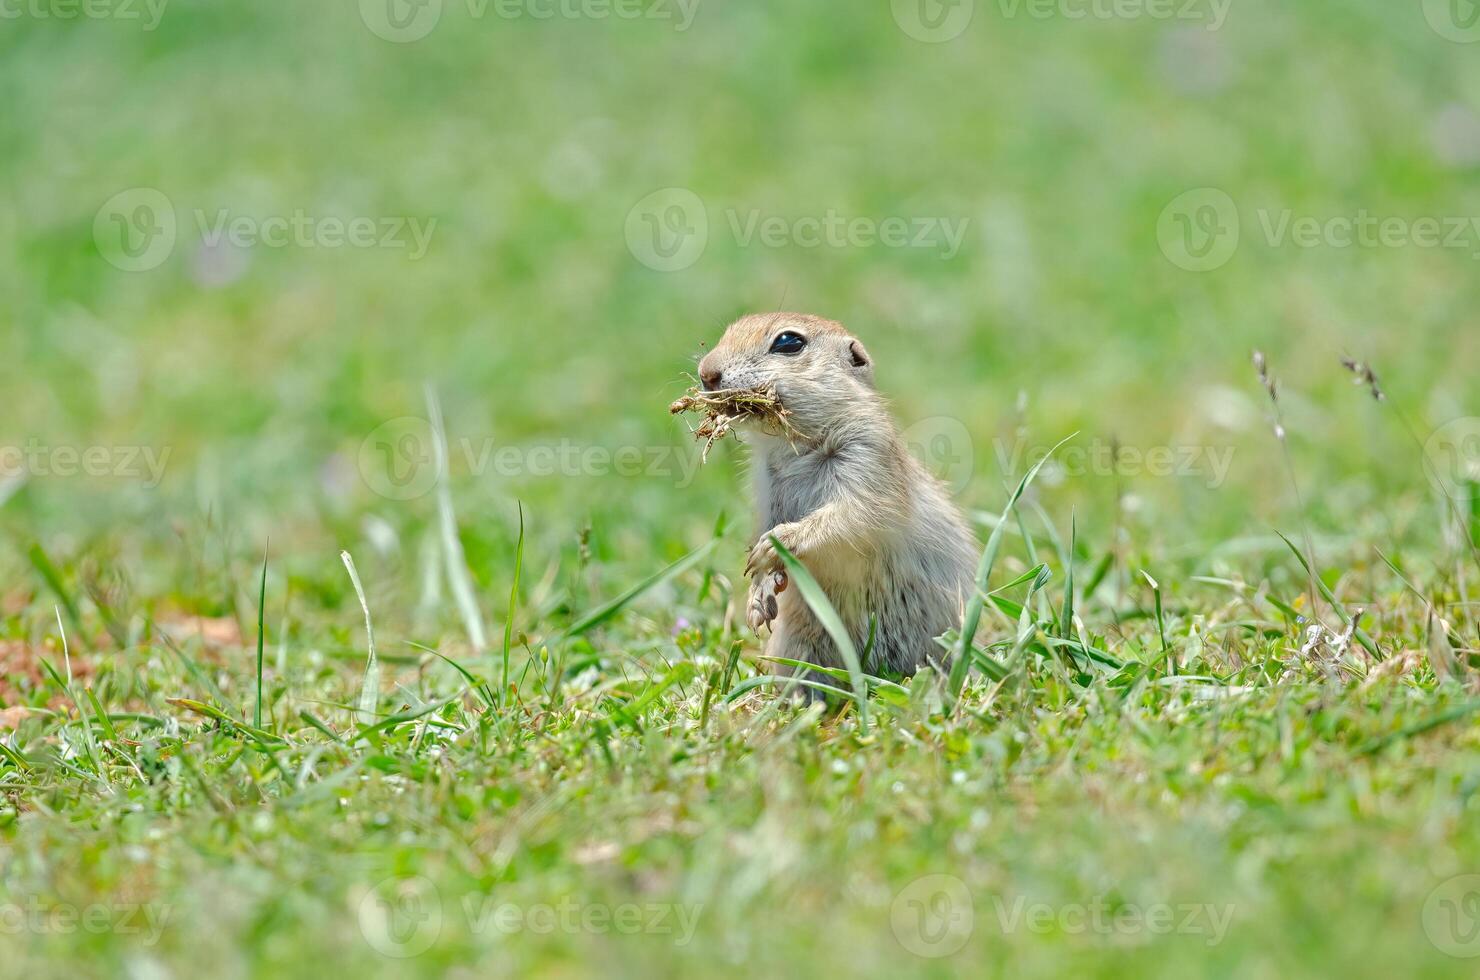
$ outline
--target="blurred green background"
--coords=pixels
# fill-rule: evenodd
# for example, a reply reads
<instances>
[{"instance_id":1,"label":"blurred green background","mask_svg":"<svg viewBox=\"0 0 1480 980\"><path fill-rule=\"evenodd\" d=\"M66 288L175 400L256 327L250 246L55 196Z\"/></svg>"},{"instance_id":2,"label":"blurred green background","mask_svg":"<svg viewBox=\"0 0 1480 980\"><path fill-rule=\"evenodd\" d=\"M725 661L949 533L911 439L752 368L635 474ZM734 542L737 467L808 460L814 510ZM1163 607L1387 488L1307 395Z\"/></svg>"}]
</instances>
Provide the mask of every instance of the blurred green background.
<instances>
[{"instance_id":1,"label":"blurred green background","mask_svg":"<svg viewBox=\"0 0 1480 980\"><path fill-rule=\"evenodd\" d=\"M24 556L39 541L69 578L125 578L138 614L199 613L255 625L257 564L270 537L269 626L294 666L340 697L362 662L361 614L335 554L355 551L386 648L412 638L456 652L463 621L437 580L427 387L445 412L452 500L483 614L502 613L523 504L530 631L611 596L708 539L720 513L748 522L743 456L727 443L695 474L693 442L667 411L702 348L737 314L785 307L841 319L867 342L900 420L973 511L997 511L1032 453L1078 430L1078 445L1199 453L1187 472L1049 470L1032 498L1090 554L1131 551L1114 574L1151 566L1175 597L1190 573L1267 575L1293 597L1305 584L1271 530L1310 527L1323 561L1371 588L1372 542L1437 557L1443 529L1420 449L1439 425L1479 414L1480 31L1450 2L893 0L824 4L656 0L618 4L503 0L264 2L96 0L86 16L63 0L0 0L0 448L104 448L118 471L87 477L0 468L6 632L39 643L56 626L52 602ZM598 895L724 883L754 931L730 934L721 909L705 928L732 943L715 970L789 962L850 887L873 911L837 929L865 973L883 943L875 870L901 880L978 854L974 880L1058 881L1069 896L1123 882L1127 893L1237 899L1255 922L1217 955L1221 975L1403 968L1418 937L1412 913L1447 866L1416 871L1415 814L1459 865L1474 836L1448 837L1474 784L1460 762L1343 781L1304 706L1276 691L1220 746L1245 785L1183 780L1205 747L1169 713L1142 745L1107 724L1085 777L1059 764L1080 737L1045 711L1034 763L1057 775L1040 797L1011 800L1012 733L981 731L970 781L906 732L856 765L871 767L872 810L854 809L851 742L783 768L748 756L729 785L693 766L672 790L685 734L631 745L638 797L561 801L562 823L519 853L528 895L597 887L575 850L609 822L637 839ZM135 873L125 842L167 850L160 891L193 908L226 908L219 944L260 957L239 968L299 962L305 935L331 951L354 941L348 922L305 909L325 849L325 906L339 909L364 847L404 872L494 838L487 823L566 778L535 742L503 781L433 802L375 781L353 813L281 809L219 835L205 802L151 802L165 815L113 814L26 824L26 873L67 852L96 891ZM1016 937L1014 951L985 942L981 962L1115 972L1135 951ZM695 608L661 591L622 642L665 654ZM1301 517L1249 354L1269 355L1306 513ZM940 219L964 233L958 249L877 242L884 228ZM1337 219L1396 221L1388 242L1344 247ZM158 649L118 657L119 687L160 678ZM1379 406L1340 367L1344 354L1375 365L1390 399ZM754 885L748 847L812 888ZM218 675L245 706L249 636ZM1166 972L1209 967L1196 944L1161 949ZM626 449L660 469L621 473L587 453ZM308 239L252 243L302 215ZM864 230L810 245L814 219ZM166 463L158 486L139 475L135 447ZM245 814L260 791L222 763ZM375 243L345 244L337 224L369 223ZM717 563L737 576L743 551L732 533ZM178 673L150 695L198 692ZM1339 920L1325 914L1333 889L1352 901ZM240 229L239 242L211 239L219 220ZM1449 245L1425 243L1424 221L1436 221ZM1433 976L1456 966L1424 947ZM284 681L295 709L316 694ZM593 940L564 963L604 955ZM1423 634L1412 616L1393 646ZM719 811L737 825L704 836Z\"/></svg>"},{"instance_id":2,"label":"blurred green background","mask_svg":"<svg viewBox=\"0 0 1480 980\"><path fill-rule=\"evenodd\" d=\"M1317 512L1336 526L1401 491L1427 495L1416 445L1346 387L1338 355L1370 359L1419 432L1475 410L1477 230L1459 248L1298 246L1265 233L1280 217L1462 217L1480 213L1479 49L1441 34L1444 4L1199 2L1114 6L882 1L836 8L764 3L642 4L642 18L597 17L607 6L385 0L320 4L195 2L102 6L103 17L37 16L62 0L20 0L0 32L0 119L3 441L9 444L147 446L171 452L157 492L133 480L34 479L2 515L36 533L164 526L185 507L255 527L291 525L281 546L366 510L409 521L429 507L385 503L358 476L361 443L387 419L425 415L424 382L441 392L449 439L518 446L685 446L683 429L663 411L698 352L737 313L783 306L840 318L868 341L902 420L959 418L973 437L969 505L996 508L1003 492L1000 459L1023 430L1040 447L1078 429L1087 440L1236 450L1227 480L1133 478L1127 490L1149 500L1148 534L1214 539L1280 521L1291 503L1248 358L1260 346L1285 384L1291 436ZM460 514L508 526L515 496L530 502L538 530L566 540L586 517L611 538L692 540L722 507L744 508L733 471L712 465L695 482L591 473L566 479L474 471L453 451ZM733 227L832 214L851 220L943 218L965 229L960 251L860 243L771 246ZM255 222L302 214L314 220L415 221L432 232L423 256L393 232L398 247L210 243L218 215ZM1239 247L1219 268L1194 273L1168 258L1157 231L1165 209L1187 190L1219 189L1238 211ZM634 207L663 187L691 191L709 225L702 253L676 272L651 269L629 243ZM177 217L175 242L143 272L117 269L98 242L119 234L137 187L160 191ZM1113 504L1112 481L1090 472L1062 492L1099 516Z\"/></svg>"}]
</instances>

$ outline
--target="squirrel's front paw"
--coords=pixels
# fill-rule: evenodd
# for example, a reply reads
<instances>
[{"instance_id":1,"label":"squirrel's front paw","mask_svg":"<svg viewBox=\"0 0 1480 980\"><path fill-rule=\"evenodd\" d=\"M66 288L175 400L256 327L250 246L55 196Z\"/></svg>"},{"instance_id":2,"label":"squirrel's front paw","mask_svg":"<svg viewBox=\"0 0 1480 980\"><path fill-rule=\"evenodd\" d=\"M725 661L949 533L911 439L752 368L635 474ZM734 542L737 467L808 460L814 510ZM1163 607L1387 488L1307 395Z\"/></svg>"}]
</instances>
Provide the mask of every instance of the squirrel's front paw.
<instances>
[{"instance_id":1,"label":"squirrel's front paw","mask_svg":"<svg viewBox=\"0 0 1480 980\"><path fill-rule=\"evenodd\" d=\"M782 569L782 564L779 556L767 535L762 537L755 545L749 553L745 568L745 575L760 580L766 573Z\"/></svg>"},{"instance_id":2,"label":"squirrel's front paw","mask_svg":"<svg viewBox=\"0 0 1480 980\"><path fill-rule=\"evenodd\" d=\"M751 581L747 611L747 621L752 630L758 634L763 627L769 627L779 614L778 594L785 591L789 579L784 571L777 570L758 575Z\"/></svg>"},{"instance_id":3,"label":"squirrel's front paw","mask_svg":"<svg viewBox=\"0 0 1480 980\"><path fill-rule=\"evenodd\" d=\"M795 556L796 550L792 540L791 525L778 525L770 531L762 535L749 554L744 574L751 577L762 576L768 573L783 571L783 566L780 556L770 540L774 536Z\"/></svg>"}]
</instances>

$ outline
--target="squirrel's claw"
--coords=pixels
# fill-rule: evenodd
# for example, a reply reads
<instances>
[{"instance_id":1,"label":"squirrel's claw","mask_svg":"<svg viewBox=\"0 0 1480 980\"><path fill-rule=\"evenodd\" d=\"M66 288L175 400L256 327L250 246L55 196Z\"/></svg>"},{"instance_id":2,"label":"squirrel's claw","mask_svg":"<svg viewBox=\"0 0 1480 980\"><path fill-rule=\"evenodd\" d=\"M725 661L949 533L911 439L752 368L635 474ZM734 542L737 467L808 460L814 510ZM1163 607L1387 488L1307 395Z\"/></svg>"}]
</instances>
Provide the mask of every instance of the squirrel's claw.
<instances>
[{"instance_id":1,"label":"squirrel's claw","mask_svg":"<svg viewBox=\"0 0 1480 980\"><path fill-rule=\"evenodd\" d=\"M781 572L783 568L781 559L772 543L769 534L762 537L752 549L748 557L745 572L748 578L767 573Z\"/></svg>"},{"instance_id":2,"label":"squirrel's claw","mask_svg":"<svg viewBox=\"0 0 1480 980\"><path fill-rule=\"evenodd\" d=\"M753 631L759 634L763 627L770 628L779 615L779 602L776 596L787 588L788 580L784 572L775 572L756 577L751 584L747 614L747 621Z\"/></svg>"}]
</instances>

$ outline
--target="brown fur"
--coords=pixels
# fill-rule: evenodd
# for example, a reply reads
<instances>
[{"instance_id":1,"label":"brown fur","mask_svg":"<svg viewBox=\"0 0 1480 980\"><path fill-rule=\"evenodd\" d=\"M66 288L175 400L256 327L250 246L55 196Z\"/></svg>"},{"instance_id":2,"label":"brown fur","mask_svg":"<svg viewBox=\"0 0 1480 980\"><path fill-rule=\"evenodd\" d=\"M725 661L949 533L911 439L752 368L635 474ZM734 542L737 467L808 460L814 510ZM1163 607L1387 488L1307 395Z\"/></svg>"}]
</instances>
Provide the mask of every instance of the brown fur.
<instances>
[{"instance_id":1,"label":"brown fur","mask_svg":"<svg viewBox=\"0 0 1480 980\"><path fill-rule=\"evenodd\" d=\"M700 361L700 376L715 389L773 386L800 436L791 440L744 423L737 428L751 449L759 532L746 571L752 576L748 620L753 628L771 627L767 655L830 667L843 666L835 645L794 587L776 594L779 558L769 541L772 535L801 560L837 609L860 652L866 646L871 616L877 619L875 640L865 670L913 673L926 663L945 661L933 637L959 626L962 607L971 587L977 545L945 489L907 450L883 399L874 388L874 364L861 343L838 322L804 314L778 313L745 316L730 326L717 346ZM807 348L797 355L770 354L772 339L787 329L808 338Z\"/></svg>"}]
</instances>

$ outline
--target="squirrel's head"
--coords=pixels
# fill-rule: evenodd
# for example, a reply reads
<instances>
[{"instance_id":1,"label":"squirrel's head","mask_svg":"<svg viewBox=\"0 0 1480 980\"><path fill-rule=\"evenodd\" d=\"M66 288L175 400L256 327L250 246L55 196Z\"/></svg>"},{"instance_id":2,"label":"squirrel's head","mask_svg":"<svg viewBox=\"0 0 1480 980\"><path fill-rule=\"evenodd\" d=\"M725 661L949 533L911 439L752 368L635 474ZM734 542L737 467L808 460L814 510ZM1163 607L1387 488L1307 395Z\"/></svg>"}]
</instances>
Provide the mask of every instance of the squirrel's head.
<instances>
[{"instance_id":1,"label":"squirrel's head","mask_svg":"<svg viewBox=\"0 0 1480 980\"><path fill-rule=\"evenodd\" d=\"M729 326L717 346L702 358L698 367L699 378L706 391L771 388L783 406L790 411L803 431L819 432L858 408L860 400L874 397L873 361L861 343L837 322L812 315L780 312L746 315Z\"/></svg>"}]
</instances>

